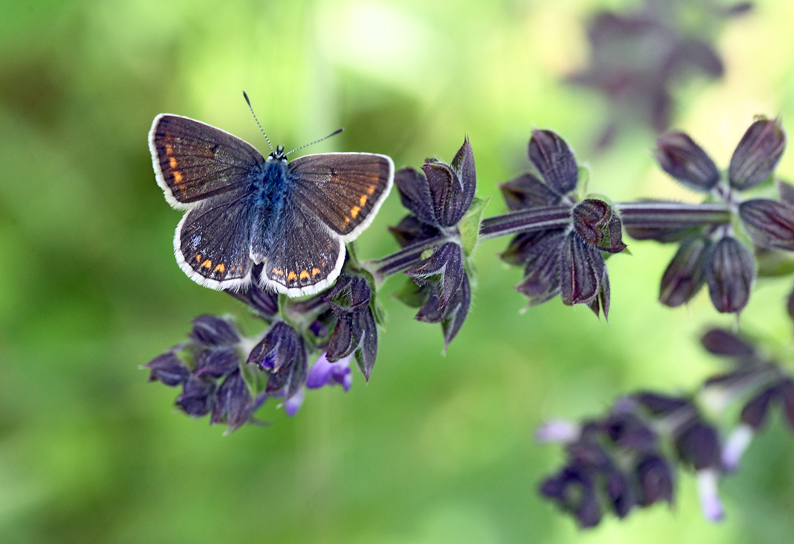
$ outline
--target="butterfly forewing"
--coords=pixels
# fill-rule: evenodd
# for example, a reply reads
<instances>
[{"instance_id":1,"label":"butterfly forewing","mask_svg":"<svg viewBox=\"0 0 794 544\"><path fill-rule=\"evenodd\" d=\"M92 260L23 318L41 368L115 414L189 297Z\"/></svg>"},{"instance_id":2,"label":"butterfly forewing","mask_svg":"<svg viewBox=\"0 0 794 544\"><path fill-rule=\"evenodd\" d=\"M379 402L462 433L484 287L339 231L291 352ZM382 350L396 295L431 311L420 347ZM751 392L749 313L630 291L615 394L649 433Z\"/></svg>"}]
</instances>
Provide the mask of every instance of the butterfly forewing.
<instances>
[{"instance_id":1,"label":"butterfly forewing","mask_svg":"<svg viewBox=\"0 0 794 544\"><path fill-rule=\"evenodd\" d=\"M222 130L189 118L167 114L161 114L155 118L148 138L157 180L165 192L167 200L175 207L186 208L187 204L239 188L257 172L264 159L258 151L246 142Z\"/></svg>"},{"instance_id":2,"label":"butterfly forewing","mask_svg":"<svg viewBox=\"0 0 794 544\"><path fill-rule=\"evenodd\" d=\"M250 281L250 274L253 264L250 258L250 248L251 226L254 219L248 195L244 190L237 189L198 203L184 216L177 229L174 242L177 259L183 270L197 283L216 289L237 288Z\"/></svg>"},{"instance_id":3,"label":"butterfly forewing","mask_svg":"<svg viewBox=\"0 0 794 544\"><path fill-rule=\"evenodd\" d=\"M329 231L317 217L290 199L286 207L271 247L266 255L261 279L262 283L290 296L301 296L315 293L328 286L338 277L344 260L345 250L341 237Z\"/></svg>"},{"instance_id":4,"label":"butterfly forewing","mask_svg":"<svg viewBox=\"0 0 794 544\"><path fill-rule=\"evenodd\" d=\"M296 159L289 164L287 174L291 191L297 196L297 202L309 212L315 215L334 232L342 236L345 241L352 241L371 221L391 189L394 169L392 160L388 156L365 153L328 153L306 156Z\"/></svg>"}]
</instances>

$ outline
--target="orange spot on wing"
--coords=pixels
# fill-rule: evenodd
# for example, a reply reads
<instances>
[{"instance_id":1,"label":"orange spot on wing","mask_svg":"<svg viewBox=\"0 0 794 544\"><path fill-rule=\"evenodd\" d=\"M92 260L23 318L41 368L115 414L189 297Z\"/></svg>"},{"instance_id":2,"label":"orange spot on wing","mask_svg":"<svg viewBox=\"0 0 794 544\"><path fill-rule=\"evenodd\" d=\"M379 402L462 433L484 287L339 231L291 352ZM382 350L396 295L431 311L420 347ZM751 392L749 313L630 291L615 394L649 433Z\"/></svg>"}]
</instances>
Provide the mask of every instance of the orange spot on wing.
<instances>
[{"instance_id":1,"label":"orange spot on wing","mask_svg":"<svg viewBox=\"0 0 794 544\"><path fill-rule=\"evenodd\" d=\"M169 160L169 165L171 169L176 169L178 165L178 162L176 158L174 157L170 157Z\"/></svg>"},{"instance_id":2,"label":"orange spot on wing","mask_svg":"<svg viewBox=\"0 0 794 544\"><path fill-rule=\"evenodd\" d=\"M371 185L367 188L367 192L370 196L374 194L376 187L376 185Z\"/></svg>"},{"instance_id":3,"label":"orange spot on wing","mask_svg":"<svg viewBox=\"0 0 794 544\"><path fill-rule=\"evenodd\" d=\"M166 155L169 156L173 155L174 154L174 150L172 145L168 144L167 143L165 147L166 149ZM170 139L168 136L167 139Z\"/></svg>"},{"instance_id":4,"label":"orange spot on wing","mask_svg":"<svg viewBox=\"0 0 794 544\"><path fill-rule=\"evenodd\" d=\"M292 281L296 279L297 279L297 275L295 271L289 271L287 275L287 281Z\"/></svg>"},{"instance_id":5,"label":"orange spot on wing","mask_svg":"<svg viewBox=\"0 0 794 544\"><path fill-rule=\"evenodd\" d=\"M218 272L223 273L225 272L225 265L222 263L220 263L215 267L214 272Z\"/></svg>"},{"instance_id":6,"label":"orange spot on wing","mask_svg":"<svg viewBox=\"0 0 794 544\"><path fill-rule=\"evenodd\" d=\"M361 209L359 206L353 206L353 207L350 212L350 214L352 218L356 218Z\"/></svg>"},{"instance_id":7,"label":"orange spot on wing","mask_svg":"<svg viewBox=\"0 0 794 544\"><path fill-rule=\"evenodd\" d=\"M345 225L347 225L350 221L351 220L350 217L346 216L345 215L344 220Z\"/></svg>"},{"instance_id":8,"label":"orange spot on wing","mask_svg":"<svg viewBox=\"0 0 794 544\"><path fill-rule=\"evenodd\" d=\"M202 259L202 255L199 253L198 252L195 256L197 263L200 263Z\"/></svg>"},{"instance_id":9,"label":"orange spot on wing","mask_svg":"<svg viewBox=\"0 0 794 544\"><path fill-rule=\"evenodd\" d=\"M312 276L312 278L319 274L321 272L320 269L316 268L312 268L311 274Z\"/></svg>"},{"instance_id":10,"label":"orange spot on wing","mask_svg":"<svg viewBox=\"0 0 794 544\"><path fill-rule=\"evenodd\" d=\"M183 179L183 175L178 171L174 171L172 172L173 176L175 185L176 184L181 184Z\"/></svg>"},{"instance_id":11,"label":"orange spot on wing","mask_svg":"<svg viewBox=\"0 0 794 544\"><path fill-rule=\"evenodd\" d=\"M302 270L300 273L299 278L302 280L306 280L310 279L310 275L308 271L306 270Z\"/></svg>"},{"instance_id":12,"label":"orange spot on wing","mask_svg":"<svg viewBox=\"0 0 794 544\"><path fill-rule=\"evenodd\" d=\"M212 267L212 262L210 259L206 259L205 261L201 263L201 267L208 268L206 269L211 269Z\"/></svg>"},{"instance_id":13,"label":"orange spot on wing","mask_svg":"<svg viewBox=\"0 0 794 544\"><path fill-rule=\"evenodd\" d=\"M360 197L359 204L362 207L364 207L367 201L368 197L367 195L363 195Z\"/></svg>"}]
</instances>

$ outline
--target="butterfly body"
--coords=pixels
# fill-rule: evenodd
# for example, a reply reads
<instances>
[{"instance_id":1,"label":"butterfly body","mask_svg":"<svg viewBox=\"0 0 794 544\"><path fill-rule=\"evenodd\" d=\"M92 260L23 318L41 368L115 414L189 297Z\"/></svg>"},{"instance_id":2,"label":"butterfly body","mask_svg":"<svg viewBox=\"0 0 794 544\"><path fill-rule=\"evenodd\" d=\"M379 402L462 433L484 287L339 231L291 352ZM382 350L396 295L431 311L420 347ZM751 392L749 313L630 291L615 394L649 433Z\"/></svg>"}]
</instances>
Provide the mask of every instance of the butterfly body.
<instances>
[{"instance_id":1,"label":"butterfly body","mask_svg":"<svg viewBox=\"0 0 794 544\"><path fill-rule=\"evenodd\" d=\"M176 209L188 210L175 231L174 250L178 263L188 276L199 284L216 289L239 289L255 279L265 286L291 296L314 294L329 286L339 276L345 255L345 243L353 240L369 225L391 189L394 169L391 159L387 156L367 153L331 153L303 156L289 163L281 145L266 158L244 141L222 130L188 118L162 113L155 118L149 137L154 169L167 201ZM252 278L253 266L263 263L260 277Z\"/></svg>"}]
</instances>

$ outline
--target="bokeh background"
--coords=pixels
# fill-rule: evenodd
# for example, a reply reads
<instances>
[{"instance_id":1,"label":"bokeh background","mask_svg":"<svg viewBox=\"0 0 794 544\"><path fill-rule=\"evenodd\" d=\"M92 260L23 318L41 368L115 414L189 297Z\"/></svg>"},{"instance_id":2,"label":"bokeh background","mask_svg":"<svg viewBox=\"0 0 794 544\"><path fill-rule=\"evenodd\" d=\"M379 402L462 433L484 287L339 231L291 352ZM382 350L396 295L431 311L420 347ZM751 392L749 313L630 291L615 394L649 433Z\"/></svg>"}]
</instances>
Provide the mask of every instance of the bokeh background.
<instances>
[{"instance_id":1,"label":"bokeh background","mask_svg":"<svg viewBox=\"0 0 794 544\"><path fill-rule=\"evenodd\" d=\"M794 532L794 439L778 419L752 444L741 471L721 486L728 518L716 526L701 519L693 479L682 474L675 505L636 512L623 522L612 519L585 533L536 495L537 483L562 462L560 449L535 445L531 432L543 419L601 413L615 396L642 387L671 392L691 390L720 364L700 352L695 338L709 324L733 326L734 318L715 314L704 292L688 307L671 311L657 303L658 281L675 247L636 242L608 263L614 297L608 325L584 308L566 308L556 300L523 313L525 302L512 288L521 278L497 259L507 240L485 242L477 252L478 281L471 316L444 357L440 328L415 322L411 310L384 296L388 322L370 384L357 375L349 394L336 387L312 392L298 417L290 419L270 404L261 413L272 425L223 436L223 429L184 417L173 406L176 391L148 382L141 365L185 337L192 317L204 313L240 315L248 335L261 330L237 301L188 281L173 259L172 235L180 214L169 208L155 182L145 136L156 113L171 112L201 119L267 148L239 93L245 89L272 141L294 148L344 125L346 132L309 150L387 152L398 166L419 166L428 155L449 160L468 133L476 156L479 196L495 195L487 215L505 211L496 185L526 169L526 143L533 128L551 128L563 135L592 170L590 189L620 201L646 196L695 200L656 168L651 157L655 131L630 120L605 150L593 147L612 110L603 95L561 82L590 59L585 23L598 9L637 10L640 0L440 0L331 0L190 2L10 0L0 6L0 389L0 543L166 543L269 542L366 543L699 543L788 542ZM723 22L694 17L686 6L681 30L713 41L725 64L724 78L692 75L673 86L672 125L690 132L723 166L755 113L794 119L794 3L765 0L751 14ZM790 280L761 282L741 320L742 327L784 347L792 339L783 304ZM385 229L404 214L394 193L359 244L363 257L381 257L397 248ZM794 180L794 154L788 151L779 172ZM401 283L394 278L383 288L386 296Z\"/></svg>"}]
</instances>

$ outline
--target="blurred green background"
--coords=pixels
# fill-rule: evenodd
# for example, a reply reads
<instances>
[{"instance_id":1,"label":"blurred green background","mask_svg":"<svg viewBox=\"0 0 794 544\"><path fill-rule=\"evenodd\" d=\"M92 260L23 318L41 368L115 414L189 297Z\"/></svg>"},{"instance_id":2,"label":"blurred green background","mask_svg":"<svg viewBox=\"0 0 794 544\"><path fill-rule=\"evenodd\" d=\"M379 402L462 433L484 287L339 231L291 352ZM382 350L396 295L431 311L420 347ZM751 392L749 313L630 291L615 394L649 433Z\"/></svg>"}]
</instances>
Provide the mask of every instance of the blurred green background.
<instances>
[{"instance_id":1,"label":"blurred green background","mask_svg":"<svg viewBox=\"0 0 794 544\"><path fill-rule=\"evenodd\" d=\"M356 374L349 394L336 388L312 392L294 420L268 404L261 414L273 424L222 436L223 428L187 418L173 408L176 391L148 381L139 366L186 337L192 317L202 313L246 315L244 306L187 280L173 259L172 235L181 214L169 208L155 182L145 136L156 113L168 112L195 117L267 148L240 95L245 89L272 141L294 148L344 125L346 132L309 150L387 152L398 166L419 166L427 155L449 160L468 133L478 166L478 195L495 195L487 215L505 211L496 186L526 169L526 143L534 127L555 129L593 169L589 188L621 201L647 196L696 200L659 171L651 155L655 135L643 128L628 130L603 154L591 149L607 112L603 97L559 82L588 59L584 20L598 9L637 6L626 0L493 1L333 0L191 2L150 0L49 2L12 0L0 6L0 255L5 261L0 289L0 543L208 543L212 542L423 543L787 542L794 533L794 439L778 420L749 448L743 469L722 486L728 519L715 526L701 519L692 477L682 476L674 508L656 507L583 533L536 494L537 483L563 461L559 448L534 445L531 432L543 419L601 413L615 396L640 387L685 392L718 369L718 362L701 354L695 339L707 324L733 325L732 317L716 315L704 292L686 309L670 310L657 304L658 280L675 248L636 242L608 263L614 297L608 325L584 308L566 308L557 300L523 313L524 299L512 289L521 276L496 258L507 240L489 241L477 250L478 281L471 316L444 357L440 329L413 321L413 312L384 296L389 322L370 384ZM696 78L675 89L674 126L689 131L723 166L755 113L794 119L794 3L768 0L715 35L727 69L723 81ZM760 282L741 326L784 345L792 334L782 303L790 281ZM403 215L395 192L359 243L362 257L381 257L397 247L384 229ZM794 153L788 151L778 171L794 180ZM401 283L394 279L385 286L386 295ZM246 333L260 332L249 318Z\"/></svg>"}]
</instances>

